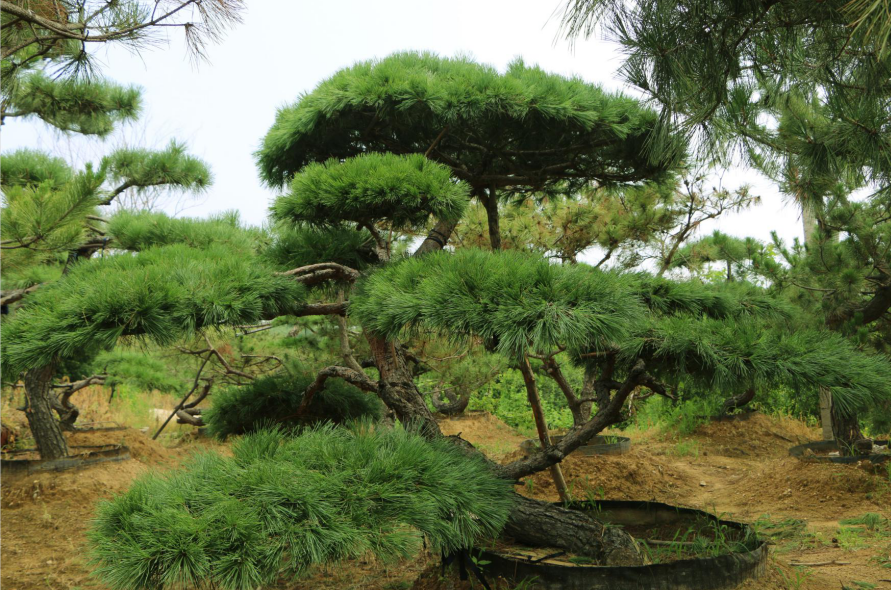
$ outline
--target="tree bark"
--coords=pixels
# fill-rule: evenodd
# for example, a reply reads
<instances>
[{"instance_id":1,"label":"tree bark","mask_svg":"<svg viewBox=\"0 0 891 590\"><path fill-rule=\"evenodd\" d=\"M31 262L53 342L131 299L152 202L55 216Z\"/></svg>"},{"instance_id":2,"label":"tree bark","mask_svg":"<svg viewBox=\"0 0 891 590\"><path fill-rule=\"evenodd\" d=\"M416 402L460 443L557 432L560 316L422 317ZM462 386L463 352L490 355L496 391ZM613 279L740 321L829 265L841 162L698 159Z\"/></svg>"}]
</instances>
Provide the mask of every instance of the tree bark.
<instances>
[{"instance_id":1,"label":"tree bark","mask_svg":"<svg viewBox=\"0 0 891 590\"><path fill-rule=\"evenodd\" d=\"M380 376L377 395L394 413L397 419L403 423L419 429L422 434L429 437L441 436L441 432L434 417L428 408L422 395L414 382L412 372L400 347L395 341L387 341L366 332L366 338Z\"/></svg>"},{"instance_id":2,"label":"tree bark","mask_svg":"<svg viewBox=\"0 0 891 590\"><path fill-rule=\"evenodd\" d=\"M24 384L27 403L25 413L41 459L49 460L62 458L68 456L68 446L58 422L53 411L54 394L52 390L52 381L57 363L53 362L47 365L26 371L24 375Z\"/></svg>"},{"instance_id":3,"label":"tree bark","mask_svg":"<svg viewBox=\"0 0 891 590\"><path fill-rule=\"evenodd\" d=\"M601 565L637 565L643 562L641 555L632 537L619 528L605 526L581 511L572 510L516 495L515 505L503 530L503 534L525 544L533 546L556 547L593 558Z\"/></svg>"},{"instance_id":4,"label":"tree bark","mask_svg":"<svg viewBox=\"0 0 891 590\"><path fill-rule=\"evenodd\" d=\"M832 426L834 438L841 454L846 457L854 454L854 444L859 440L864 438L859 428L859 420L856 412L846 413L840 410L838 406L833 405L832 414Z\"/></svg>"}]
</instances>

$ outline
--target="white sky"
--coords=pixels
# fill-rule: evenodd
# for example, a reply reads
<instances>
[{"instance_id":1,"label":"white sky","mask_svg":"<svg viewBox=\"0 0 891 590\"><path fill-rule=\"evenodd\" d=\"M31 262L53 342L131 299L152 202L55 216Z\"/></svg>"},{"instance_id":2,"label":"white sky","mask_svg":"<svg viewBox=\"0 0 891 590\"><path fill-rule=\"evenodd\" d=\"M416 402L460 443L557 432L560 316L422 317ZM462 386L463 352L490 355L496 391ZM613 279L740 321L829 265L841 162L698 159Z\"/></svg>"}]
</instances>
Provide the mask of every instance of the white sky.
<instances>
[{"instance_id":1,"label":"white sky","mask_svg":"<svg viewBox=\"0 0 891 590\"><path fill-rule=\"evenodd\" d=\"M171 45L134 55L120 48L98 51L105 76L120 83L140 85L144 90L144 113L141 122L105 141L66 139L37 122L8 120L2 130L3 150L34 146L57 153L68 160L97 158L123 140L160 149L173 137L187 142L191 152L207 161L214 171L214 187L182 214L197 216L237 208L247 223L262 224L274 192L260 185L252 154L275 119L276 109L292 102L339 69L360 61L402 50L430 50L443 55L466 54L502 69L516 56L552 72L576 75L610 89L624 89L616 73L622 59L614 44L600 40L578 41L573 52L566 41L557 38L560 0L456 0L436 3L407 0L359 1L250 0L243 24L232 29L222 43L208 47L209 63L192 66L177 32L171 34ZM701 234L718 229L730 234L768 240L771 229L788 241L801 234L800 217L794 205L784 202L775 186L752 171L736 169L723 174L723 186L731 188L748 182L764 201L757 209L727 217L704 227ZM172 214L180 209L171 202L167 208Z\"/></svg>"}]
</instances>

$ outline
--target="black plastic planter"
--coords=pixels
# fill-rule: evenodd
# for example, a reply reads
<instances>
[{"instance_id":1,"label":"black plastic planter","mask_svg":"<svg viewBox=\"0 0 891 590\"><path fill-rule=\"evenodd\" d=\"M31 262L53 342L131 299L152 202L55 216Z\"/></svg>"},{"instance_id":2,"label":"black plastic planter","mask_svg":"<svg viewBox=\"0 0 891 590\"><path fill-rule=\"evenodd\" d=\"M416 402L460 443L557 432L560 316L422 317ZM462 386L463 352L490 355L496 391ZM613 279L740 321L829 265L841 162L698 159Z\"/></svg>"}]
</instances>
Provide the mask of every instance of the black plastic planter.
<instances>
[{"instance_id":1,"label":"black plastic planter","mask_svg":"<svg viewBox=\"0 0 891 590\"><path fill-rule=\"evenodd\" d=\"M815 453L824 452L838 451L839 449L835 441L819 441L804 444L793 447L789 450L790 455L803 461L812 462L847 464L854 464L864 461L868 461L876 465L878 465L891 460L891 453L847 456L833 456L821 455L805 456L805 451L810 450ZM888 446L889 441L874 441L877 445Z\"/></svg>"},{"instance_id":2,"label":"black plastic planter","mask_svg":"<svg viewBox=\"0 0 891 590\"><path fill-rule=\"evenodd\" d=\"M105 462L123 461L131 458L128 447L120 445L106 445L102 446L75 446L69 447L72 454L67 457L55 460L27 459L15 458L15 453L9 454L9 458L3 458L0 462L3 473L30 473L44 471L60 471L79 468L94 464ZM28 449L33 452L36 449Z\"/></svg>"},{"instance_id":3,"label":"black plastic planter","mask_svg":"<svg viewBox=\"0 0 891 590\"><path fill-rule=\"evenodd\" d=\"M629 452L631 447L631 442L629 438L617 436L607 436L597 435L590 440L588 444L579 447L571 453L573 454L590 456L597 455L619 455ZM541 445L540 441L536 439L527 439L521 443L520 447L523 452L528 455L538 451ZM559 435L549 437L554 444L562 440L563 436Z\"/></svg>"},{"instance_id":4,"label":"black plastic planter","mask_svg":"<svg viewBox=\"0 0 891 590\"><path fill-rule=\"evenodd\" d=\"M477 561L481 563L489 562L483 567L486 577L503 578L512 584L529 583L528 587L543 590L717 590L734 588L746 580L759 577L765 570L768 552L766 542L757 539L754 548L747 551L641 566L610 566L568 565L534 561L487 550L480 551ZM680 524L691 519L704 518L733 530L744 536L755 534L748 525L721 519L706 512L654 502L628 501L596 501L598 520L619 525ZM572 509L591 510L590 503L578 503L567 506Z\"/></svg>"}]
</instances>

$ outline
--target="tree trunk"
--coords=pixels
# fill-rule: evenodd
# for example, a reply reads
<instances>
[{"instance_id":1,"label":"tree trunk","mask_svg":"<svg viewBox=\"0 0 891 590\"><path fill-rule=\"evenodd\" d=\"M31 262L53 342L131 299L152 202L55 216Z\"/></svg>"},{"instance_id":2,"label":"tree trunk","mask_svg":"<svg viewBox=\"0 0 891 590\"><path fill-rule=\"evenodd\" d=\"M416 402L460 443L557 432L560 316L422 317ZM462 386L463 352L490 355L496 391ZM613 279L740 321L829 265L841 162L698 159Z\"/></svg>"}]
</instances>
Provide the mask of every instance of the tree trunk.
<instances>
[{"instance_id":1,"label":"tree trunk","mask_svg":"<svg viewBox=\"0 0 891 590\"><path fill-rule=\"evenodd\" d=\"M470 394L466 393L459 395L452 393L445 393L446 401L443 400L439 392L434 392L431 397L435 409L439 413L451 416L457 415L463 413L469 404L470 398Z\"/></svg>"},{"instance_id":2,"label":"tree trunk","mask_svg":"<svg viewBox=\"0 0 891 590\"><path fill-rule=\"evenodd\" d=\"M829 441L834 440L833 426L832 421L832 398L830 388L821 387L819 393L820 414L821 416L822 436L823 440Z\"/></svg>"},{"instance_id":3,"label":"tree trunk","mask_svg":"<svg viewBox=\"0 0 891 590\"><path fill-rule=\"evenodd\" d=\"M494 251L500 250L502 246L499 217L498 203L496 189L493 187L490 188L488 196L484 198L483 203L487 212L488 228L491 249ZM482 190L480 194L482 199Z\"/></svg>"},{"instance_id":4,"label":"tree trunk","mask_svg":"<svg viewBox=\"0 0 891 590\"><path fill-rule=\"evenodd\" d=\"M395 341L387 341L366 332L366 338L370 346L371 352L380 375L378 396L394 413L397 419L404 424L418 428L421 433L429 437L440 436L441 432L422 395L413 381L413 374L407 363L405 356Z\"/></svg>"},{"instance_id":5,"label":"tree trunk","mask_svg":"<svg viewBox=\"0 0 891 590\"><path fill-rule=\"evenodd\" d=\"M27 401L25 413L33 436L37 445L39 453L41 459L48 460L62 458L68 456L68 446L58 422L53 411L54 394L51 387L56 366L56 362L44 366L26 371L24 375L25 392Z\"/></svg>"},{"instance_id":6,"label":"tree trunk","mask_svg":"<svg viewBox=\"0 0 891 590\"><path fill-rule=\"evenodd\" d=\"M849 413L845 413L838 408L838 406L833 406L832 413L832 426L834 438L841 454L846 457L854 454L854 443L864 438L859 428L859 420L856 412Z\"/></svg>"},{"instance_id":7,"label":"tree trunk","mask_svg":"<svg viewBox=\"0 0 891 590\"><path fill-rule=\"evenodd\" d=\"M523 356L520 362L520 368L527 391L527 395L533 414L540 441L543 449L550 448L551 444L546 421L537 388L536 381L527 357ZM566 501L570 499L566 484L559 464L555 462L550 469L555 486L562 501Z\"/></svg>"},{"instance_id":8,"label":"tree trunk","mask_svg":"<svg viewBox=\"0 0 891 590\"><path fill-rule=\"evenodd\" d=\"M750 403L755 396L755 388L750 388L741 394L732 397L724 401L722 408L722 414L726 415L733 411Z\"/></svg>"},{"instance_id":9,"label":"tree trunk","mask_svg":"<svg viewBox=\"0 0 891 590\"><path fill-rule=\"evenodd\" d=\"M533 546L556 547L594 558L600 565L642 565L642 557L632 537L619 528L604 526L583 512L564 508L517 495L515 505L504 529L503 534L515 540Z\"/></svg>"}]
</instances>

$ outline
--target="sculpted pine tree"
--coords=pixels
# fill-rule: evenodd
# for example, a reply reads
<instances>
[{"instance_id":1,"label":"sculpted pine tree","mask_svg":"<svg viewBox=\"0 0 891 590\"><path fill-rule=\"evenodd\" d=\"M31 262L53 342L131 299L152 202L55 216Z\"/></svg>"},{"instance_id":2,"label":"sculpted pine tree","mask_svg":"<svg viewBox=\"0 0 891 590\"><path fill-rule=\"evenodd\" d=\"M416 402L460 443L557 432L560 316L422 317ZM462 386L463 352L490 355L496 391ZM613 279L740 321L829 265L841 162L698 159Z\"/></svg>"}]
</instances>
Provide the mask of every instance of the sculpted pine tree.
<instances>
[{"instance_id":1,"label":"sculpted pine tree","mask_svg":"<svg viewBox=\"0 0 891 590\"><path fill-rule=\"evenodd\" d=\"M579 79L567 79L515 61L504 74L466 59L444 59L431 54L405 53L343 69L293 105L280 111L257 156L263 180L275 187L284 187L304 165L331 157L348 157L371 151L405 154L418 153L449 167L453 176L467 183L472 197L485 207L491 248L501 248L498 204L511 195L556 188L565 195L592 183L626 183L661 177L683 157L683 144L670 137L657 155L642 149L659 125L658 116L631 98L608 93ZM433 236L449 236L454 226L440 222Z\"/></svg>"},{"instance_id":2,"label":"sculpted pine tree","mask_svg":"<svg viewBox=\"0 0 891 590\"><path fill-rule=\"evenodd\" d=\"M860 353L838 335L817 331L788 332L785 307L756 290L732 286L719 289L633 274L607 273L582 264L561 266L533 254L444 248L447 236L433 234L406 256L393 256L391 235L414 234L434 216L438 227L453 227L461 218L474 191L470 183L454 178L452 169L418 154L363 153L309 163L293 175L272 210L279 227L292 226L275 257L214 239L193 240L201 222L171 219L170 225L182 230L163 233L138 232L139 254L98 259L76 266L60 281L36 292L4 330L3 357L7 368L42 367L77 350L112 347L120 337L141 337L164 343L192 332L286 315L331 315L359 328L372 354L373 369L365 370L351 354L349 340L342 344L343 363L321 368L303 393L300 405L305 407L334 378L377 396L427 447L376 426L354 435L330 431L311 434L306 445L267 432L248 439L232 460L208 458L186 475L139 483L126 497L106 508L93 537L100 574L115 588L159 588L206 582L225 589L270 584L282 573L299 573L305 563L329 563L370 549L387 556L388 545L372 539L403 534L407 526L450 548L467 548L482 536L501 534L534 545L565 548L607 564L642 562L633 538L585 514L506 492L504 485L550 467L620 418L620 409L640 385L659 392L681 379L728 392L780 384L809 389L831 387L840 404L888 393L891 371L883 358ZM481 343L523 367L533 358L563 355L588 370L587 390L573 393L596 401L596 411L559 441L523 459L497 466L460 438L443 436L414 380L413 357L400 342L411 336L441 335L470 346ZM344 263L351 255L331 240L359 227L372 242L378 264L359 270ZM303 251L294 235L307 232L332 259L299 259L300 266L286 270L284 253ZM324 502L364 502L369 506L346 514L359 528L348 528ZM390 508L375 505L388 481L402 491ZM311 486L331 476L331 493ZM328 435L335 450L316 453ZM336 130L347 124L318 120L319 125ZM333 286L349 296L330 302ZM396 519L383 527L375 518L389 515ZM179 497L169 511L158 501ZM285 146L279 124L271 132ZM272 152L260 160L284 160ZM305 466L313 475L293 472ZM409 461L403 470L393 461Z\"/></svg>"}]
</instances>

